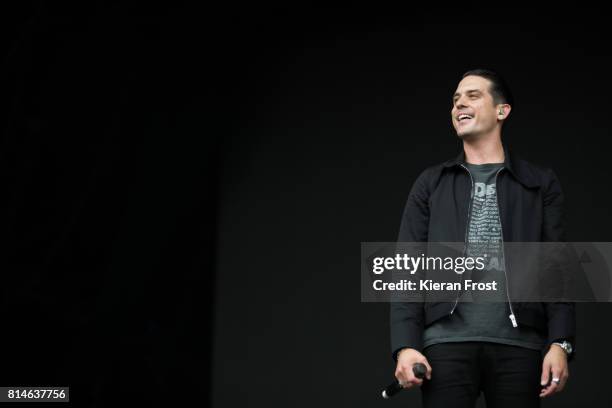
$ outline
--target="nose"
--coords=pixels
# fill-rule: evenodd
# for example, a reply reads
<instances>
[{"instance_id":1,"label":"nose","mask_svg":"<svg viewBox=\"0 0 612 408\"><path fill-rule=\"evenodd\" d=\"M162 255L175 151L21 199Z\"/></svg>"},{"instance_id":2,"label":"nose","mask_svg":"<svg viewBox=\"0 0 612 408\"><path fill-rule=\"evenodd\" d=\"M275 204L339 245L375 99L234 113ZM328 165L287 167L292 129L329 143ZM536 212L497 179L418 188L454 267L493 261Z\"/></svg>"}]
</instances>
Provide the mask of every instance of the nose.
<instances>
[{"instance_id":1,"label":"nose","mask_svg":"<svg viewBox=\"0 0 612 408\"><path fill-rule=\"evenodd\" d=\"M465 104L465 100L466 100L462 94L457 100L456 100L454 105L456 109L459 109L468 106Z\"/></svg>"}]
</instances>

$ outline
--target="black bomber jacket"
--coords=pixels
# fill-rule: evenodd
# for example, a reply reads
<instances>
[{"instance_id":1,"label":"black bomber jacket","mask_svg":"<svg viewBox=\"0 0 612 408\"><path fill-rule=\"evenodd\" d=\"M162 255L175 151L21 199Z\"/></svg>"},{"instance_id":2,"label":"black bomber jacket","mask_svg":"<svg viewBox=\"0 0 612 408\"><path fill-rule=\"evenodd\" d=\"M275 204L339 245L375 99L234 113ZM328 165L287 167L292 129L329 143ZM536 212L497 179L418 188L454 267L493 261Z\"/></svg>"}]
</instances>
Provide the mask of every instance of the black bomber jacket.
<instances>
[{"instance_id":1,"label":"black bomber jacket","mask_svg":"<svg viewBox=\"0 0 612 408\"><path fill-rule=\"evenodd\" d=\"M563 193L559 182L553 170L531 164L511 154L508 147L504 144L505 159L503 168L497 175L496 181L503 242L530 242L565 241L563 206ZM468 208L472 187L470 175L465 165L465 154L463 148L456 158L427 168L418 176L410 191L401 221L398 242L464 242L468 219ZM420 303L416 302L391 302L390 307L391 355L396 361L398 351L406 347L422 351L424 328L439 319L449 316L454 310L455 302ZM512 302L508 303L509 324L530 326L547 333L548 342L545 349L556 340L565 339L571 342L575 351L575 304L570 302ZM575 355L572 351L569 360Z\"/></svg>"}]
</instances>

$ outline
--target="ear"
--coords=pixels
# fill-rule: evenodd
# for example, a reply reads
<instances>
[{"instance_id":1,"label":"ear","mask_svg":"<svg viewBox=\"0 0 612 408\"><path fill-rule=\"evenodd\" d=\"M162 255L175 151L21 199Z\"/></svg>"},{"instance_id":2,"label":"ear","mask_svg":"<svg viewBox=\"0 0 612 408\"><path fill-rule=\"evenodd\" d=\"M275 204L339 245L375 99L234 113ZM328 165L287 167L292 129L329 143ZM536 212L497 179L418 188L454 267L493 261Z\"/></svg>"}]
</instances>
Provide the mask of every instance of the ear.
<instances>
[{"instance_id":1,"label":"ear","mask_svg":"<svg viewBox=\"0 0 612 408\"><path fill-rule=\"evenodd\" d=\"M497 110L498 120L502 120L506 119L509 115L511 110L511 106L508 104L500 104L497 106Z\"/></svg>"}]
</instances>

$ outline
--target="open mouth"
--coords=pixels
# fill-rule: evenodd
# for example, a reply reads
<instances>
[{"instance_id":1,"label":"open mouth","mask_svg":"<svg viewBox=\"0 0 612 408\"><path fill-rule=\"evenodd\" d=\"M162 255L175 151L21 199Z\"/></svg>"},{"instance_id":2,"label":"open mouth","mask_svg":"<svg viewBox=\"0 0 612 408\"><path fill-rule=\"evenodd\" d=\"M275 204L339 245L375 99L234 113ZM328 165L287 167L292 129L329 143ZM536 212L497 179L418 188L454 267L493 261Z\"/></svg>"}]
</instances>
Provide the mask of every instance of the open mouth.
<instances>
[{"instance_id":1,"label":"open mouth","mask_svg":"<svg viewBox=\"0 0 612 408\"><path fill-rule=\"evenodd\" d=\"M457 116L457 119L458 123L462 124L470 122L473 118L473 116L468 114L461 114Z\"/></svg>"}]
</instances>

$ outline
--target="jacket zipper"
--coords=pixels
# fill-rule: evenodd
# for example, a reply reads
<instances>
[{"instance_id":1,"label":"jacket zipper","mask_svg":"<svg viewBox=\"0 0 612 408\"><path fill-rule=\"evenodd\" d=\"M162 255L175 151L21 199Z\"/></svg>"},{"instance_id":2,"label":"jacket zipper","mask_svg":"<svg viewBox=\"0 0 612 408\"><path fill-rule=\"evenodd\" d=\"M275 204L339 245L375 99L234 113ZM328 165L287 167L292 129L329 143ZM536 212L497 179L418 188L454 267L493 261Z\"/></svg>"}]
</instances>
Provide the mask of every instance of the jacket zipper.
<instances>
[{"instance_id":1,"label":"jacket zipper","mask_svg":"<svg viewBox=\"0 0 612 408\"><path fill-rule=\"evenodd\" d=\"M470 178L471 184L470 196L468 204L468 208L466 220L466 224L464 242L463 256L465 256L467 248L469 224L471 215L471 205L473 200L474 188L474 182L471 173L467 167L462 164L459 165L464 168L467 172ZM458 304L459 295L458 293L455 302L450 312L451 316L453 314ZM463 276L461 276L461 282L463 282Z\"/></svg>"},{"instance_id":2,"label":"jacket zipper","mask_svg":"<svg viewBox=\"0 0 612 408\"><path fill-rule=\"evenodd\" d=\"M512 305L509 294L507 274L506 273L506 269L504 249L503 230L501 216L501 209L499 203L499 197L497 185L497 180L499 173L505 168L501 167L497 172L495 177L496 195L496 200L498 208L498 216L502 246L502 252L504 271L506 286L506 293L511 314L509 316L513 327L518 327L517 321L513 311ZM462 164L460 164L469 174L471 182L471 190L467 217L463 255L465 255L468 241L469 223L471 215L471 205L473 200L474 186L473 178L468 168ZM454 312L458 303L459 295L457 295L454 305L450 312L451 316Z\"/></svg>"},{"instance_id":3,"label":"jacket zipper","mask_svg":"<svg viewBox=\"0 0 612 408\"><path fill-rule=\"evenodd\" d=\"M515 316L509 294L508 281L506 269L504 243L503 233L503 229L501 217L501 208L499 202L499 192L497 184L497 180L499 173L505 168L503 167L497 171L495 178L496 194L496 199L498 210L498 216L500 228L501 242L502 246L501 250L502 254L503 262L504 273L506 286L506 291L510 312L509 318L511 322L513 327L518 327L517 321Z\"/></svg>"}]
</instances>

